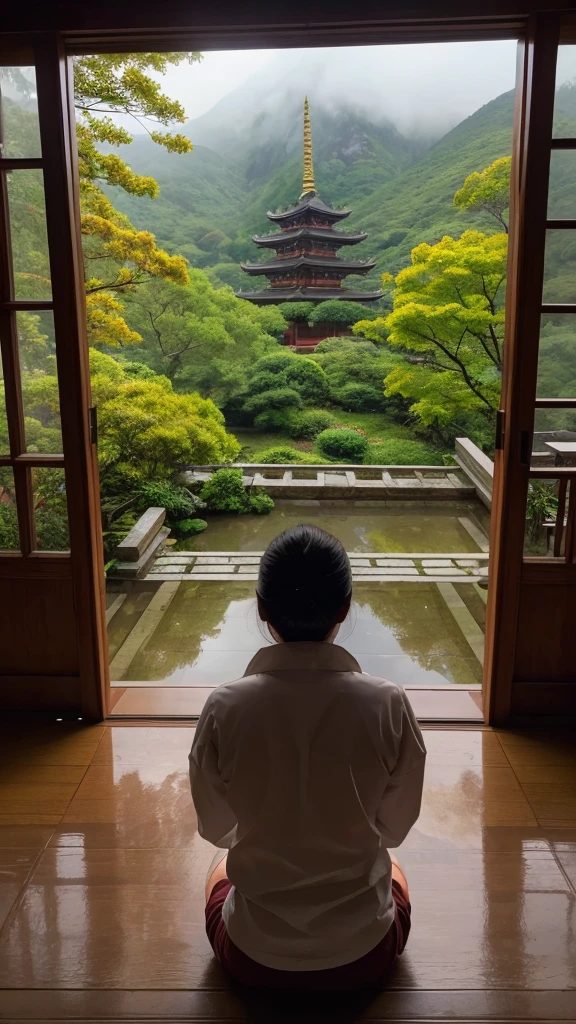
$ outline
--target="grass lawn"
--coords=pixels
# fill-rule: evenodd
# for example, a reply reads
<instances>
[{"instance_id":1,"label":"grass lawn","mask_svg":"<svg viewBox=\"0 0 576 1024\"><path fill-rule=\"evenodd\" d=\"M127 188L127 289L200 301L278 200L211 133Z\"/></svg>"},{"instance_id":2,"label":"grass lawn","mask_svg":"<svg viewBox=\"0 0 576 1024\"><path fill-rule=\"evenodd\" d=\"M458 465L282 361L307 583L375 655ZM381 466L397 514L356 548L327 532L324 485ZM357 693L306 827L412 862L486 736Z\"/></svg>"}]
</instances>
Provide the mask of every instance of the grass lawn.
<instances>
[{"instance_id":1,"label":"grass lawn","mask_svg":"<svg viewBox=\"0 0 576 1024\"><path fill-rule=\"evenodd\" d=\"M392 438L405 439L415 439L415 435L410 428L394 422L383 413L362 413L346 412L340 409L327 410L333 414L336 424L352 427L358 427L366 432L369 441L374 442ZM310 455L314 454L313 442L300 442L282 433L268 433L242 428L229 427L229 431L234 435L243 447L238 461L257 462L259 453L272 447L287 445L301 450Z\"/></svg>"},{"instance_id":2,"label":"grass lawn","mask_svg":"<svg viewBox=\"0 0 576 1024\"><path fill-rule=\"evenodd\" d=\"M310 452L310 445L304 446L287 435L280 433L266 433L255 430L231 427L227 430L236 437L242 448L238 461L258 461L256 457L258 453L272 447L283 446L287 445L293 448L301 448L306 451Z\"/></svg>"},{"instance_id":3,"label":"grass lawn","mask_svg":"<svg viewBox=\"0 0 576 1024\"><path fill-rule=\"evenodd\" d=\"M394 438L416 440L415 434L410 427L398 424L382 413L369 413L347 412L339 409L334 411L338 424L353 427L357 427L365 431L370 441L388 440Z\"/></svg>"}]
</instances>

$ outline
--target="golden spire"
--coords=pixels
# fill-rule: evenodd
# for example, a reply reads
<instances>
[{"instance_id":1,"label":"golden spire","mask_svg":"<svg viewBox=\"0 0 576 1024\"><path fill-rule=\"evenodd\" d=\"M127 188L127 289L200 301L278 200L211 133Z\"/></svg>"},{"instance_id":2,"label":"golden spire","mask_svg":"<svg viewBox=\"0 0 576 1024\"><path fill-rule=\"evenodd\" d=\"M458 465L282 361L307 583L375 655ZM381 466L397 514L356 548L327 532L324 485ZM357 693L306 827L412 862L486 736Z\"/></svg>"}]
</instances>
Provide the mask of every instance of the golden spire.
<instances>
[{"instance_id":1,"label":"golden spire","mask_svg":"<svg viewBox=\"0 0 576 1024\"><path fill-rule=\"evenodd\" d=\"M315 188L312 149L312 140L310 119L308 98L305 96L304 107L304 152L303 175L303 190L300 199L310 193L315 193Z\"/></svg>"}]
</instances>

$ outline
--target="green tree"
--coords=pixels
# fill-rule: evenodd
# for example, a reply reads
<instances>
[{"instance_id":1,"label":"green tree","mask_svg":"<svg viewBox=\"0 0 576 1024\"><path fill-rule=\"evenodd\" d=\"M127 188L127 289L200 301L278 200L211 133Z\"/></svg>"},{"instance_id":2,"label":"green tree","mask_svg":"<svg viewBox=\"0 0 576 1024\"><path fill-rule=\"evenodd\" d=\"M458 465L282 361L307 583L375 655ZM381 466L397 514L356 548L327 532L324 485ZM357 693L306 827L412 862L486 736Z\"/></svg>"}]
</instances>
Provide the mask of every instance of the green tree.
<instances>
[{"instance_id":1,"label":"green tree","mask_svg":"<svg viewBox=\"0 0 576 1024\"><path fill-rule=\"evenodd\" d=\"M184 135L156 128L185 121L185 111L179 103L168 98L148 72L164 72L173 64L200 59L197 53L90 55L74 59L81 221L84 248L88 335L92 345L120 346L140 341L140 336L126 325L123 315L122 296L150 277L159 277L185 285L188 279L186 259L179 255L170 255L158 246L151 232L135 230L127 217L116 210L103 188L113 185L134 196L158 197L159 187L153 178L135 173L112 149L132 142L132 134L115 123L111 115L119 113L132 116L138 124L148 130L153 141L172 152L188 152L192 145ZM46 298L49 273L45 228L42 172L30 169L10 176L10 210L15 272L20 298ZM16 103L4 102L8 136L26 156L30 145L38 145L36 116Z\"/></svg>"},{"instance_id":2,"label":"green tree","mask_svg":"<svg viewBox=\"0 0 576 1024\"><path fill-rule=\"evenodd\" d=\"M92 394L99 411L99 458L103 490L114 489L118 481L128 489L150 479L160 480L169 478L181 464L208 464L233 461L241 450L235 438L226 432L223 416L211 400L202 398L197 394L181 395L174 392L171 382L164 376L145 379L126 374L121 365L112 358L93 350L91 356Z\"/></svg>"},{"instance_id":3,"label":"green tree","mask_svg":"<svg viewBox=\"0 0 576 1024\"><path fill-rule=\"evenodd\" d=\"M281 349L275 353L266 356L254 364L248 383L248 395L243 404L243 412L254 416L254 424L258 429L274 431L287 430L293 437L292 429L298 421L297 414L303 405L321 404L327 399L329 392L328 380L322 368L310 358L295 355L289 350Z\"/></svg>"},{"instance_id":4,"label":"green tree","mask_svg":"<svg viewBox=\"0 0 576 1024\"><path fill-rule=\"evenodd\" d=\"M510 196L510 177L511 157L504 157L494 161L491 165L479 172L474 172L466 178L463 185L454 195L454 204L460 211L484 211L494 217L507 234L508 224L507 219L504 215L509 206Z\"/></svg>"},{"instance_id":5,"label":"green tree","mask_svg":"<svg viewBox=\"0 0 576 1024\"><path fill-rule=\"evenodd\" d=\"M327 339L318 346L312 358L322 367L328 380L331 401L345 409L356 411L401 411L405 413L406 409L397 409L398 401L393 399L386 400L383 394L382 383L385 377L397 366L403 363L402 357L391 351L385 346L378 345L358 337L354 339L342 338Z\"/></svg>"},{"instance_id":6,"label":"green tree","mask_svg":"<svg viewBox=\"0 0 576 1024\"><path fill-rule=\"evenodd\" d=\"M309 324L330 323L338 324L348 327L360 320L367 320L377 316L377 312L358 302L334 299L317 304L309 316Z\"/></svg>"},{"instance_id":7,"label":"green tree","mask_svg":"<svg viewBox=\"0 0 576 1024\"><path fill-rule=\"evenodd\" d=\"M401 395L412 400L411 411L425 425L445 425L463 412L491 414L499 402L504 320L503 302L506 268L507 236L503 233L489 235L476 231L466 231L458 240L447 236L435 245L421 244L412 251L412 264L396 275L392 312L385 317L356 324L353 331L373 341L384 341L410 355L414 365L405 363L392 370L385 379L385 395ZM385 283L394 279L384 274Z\"/></svg>"},{"instance_id":8,"label":"green tree","mask_svg":"<svg viewBox=\"0 0 576 1024\"><path fill-rule=\"evenodd\" d=\"M198 391L204 397L210 397L220 406L225 406L234 396L246 391L249 370L265 353L277 349L275 335L285 327L284 317L275 309L262 309L253 304L236 298L230 288L215 289L203 271L191 268L189 284L182 286L161 280L153 280L135 290L126 304L126 320L143 339L145 358L156 371L167 375L178 390Z\"/></svg>"},{"instance_id":9,"label":"green tree","mask_svg":"<svg viewBox=\"0 0 576 1024\"><path fill-rule=\"evenodd\" d=\"M181 104L168 98L149 72L165 74L169 67L201 59L198 53L144 53L79 57L74 60L74 81L80 180L80 191L86 272L88 326L92 343L118 346L141 340L124 322L119 296L152 276L183 284L187 282L187 266L183 256L171 256L157 246L153 235L146 231L137 231L125 216L117 211L103 190L103 185L115 186L132 195L156 198L160 192L157 182L151 177L136 174L111 148L129 144L133 137L130 132L116 124L111 115L121 113L133 117L136 123L147 131L154 142L171 152L182 153L192 150L191 141L183 135L158 129L187 119Z\"/></svg>"}]
</instances>

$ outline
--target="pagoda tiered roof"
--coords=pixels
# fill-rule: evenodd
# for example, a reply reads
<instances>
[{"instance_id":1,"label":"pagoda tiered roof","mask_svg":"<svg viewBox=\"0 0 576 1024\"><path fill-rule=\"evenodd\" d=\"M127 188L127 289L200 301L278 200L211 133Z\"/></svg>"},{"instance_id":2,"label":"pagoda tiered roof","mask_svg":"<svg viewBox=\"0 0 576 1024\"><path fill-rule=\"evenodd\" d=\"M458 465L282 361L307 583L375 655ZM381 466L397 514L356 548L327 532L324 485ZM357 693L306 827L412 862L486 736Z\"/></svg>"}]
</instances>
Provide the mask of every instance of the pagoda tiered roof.
<instances>
[{"instance_id":1,"label":"pagoda tiered roof","mask_svg":"<svg viewBox=\"0 0 576 1024\"><path fill-rule=\"evenodd\" d=\"M253 236L254 243L262 247L276 249L275 257L259 263L242 263L241 268L251 276L267 276L271 284L268 288L253 292L236 292L237 296L259 304L271 304L286 301L306 300L318 303L330 299L346 299L361 302L374 302L382 296L382 291L361 292L341 287L342 280L350 274L364 275L375 267L376 260L345 260L337 255L337 250L346 245L353 245L365 240L368 235L360 232L356 234L334 230L334 225L350 215L350 210L336 210L327 205L317 194L313 169L311 129L308 102L305 98L304 109L304 158L302 192L298 203L285 211L277 213L268 212L268 218L282 229L267 236Z\"/></svg>"},{"instance_id":2,"label":"pagoda tiered roof","mask_svg":"<svg viewBox=\"0 0 576 1024\"><path fill-rule=\"evenodd\" d=\"M300 286L302 287L273 287L254 292L235 292L238 298L248 300L263 305L291 301L305 301L322 302L333 299L361 302L372 302L382 297L382 291L368 292L356 291L344 288L314 287Z\"/></svg>"},{"instance_id":3,"label":"pagoda tiered roof","mask_svg":"<svg viewBox=\"0 0 576 1024\"><path fill-rule=\"evenodd\" d=\"M241 268L249 274L253 275L275 273L281 273L288 269L298 269L309 266L315 268L330 268L346 273L363 274L374 268L377 262L373 259L364 261L358 260L351 260L345 261L338 257L327 257L319 255L303 254L295 257L288 257L260 263L248 264L241 264Z\"/></svg>"},{"instance_id":4,"label":"pagoda tiered roof","mask_svg":"<svg viewBox=\"0 0 576 1024\"><path fill-rule=\"evenodd\" d=\"M281 247L288 242L303 239L309 239L317 241L328 241L336 246L353 245L363 241L368 237L367 233L340 232L327 228L306 225L305 226L263 236L253 235L251 240L258 246L275 248L277 246Z\"/></svg>"},{"instance_id":5,"label":"pagoda tiered roof","mask_svg":"<svg viewBox=\"0 0 576 1024\"><path fill-rule=\"evenodd\" d=\"M334 210L322 201L315 191L301 197L300 202L295 206L283 212L277 213L268 212L267 216L270 221L277 222L303 216L310 211L311 214L318 213L331 220L337 221L346 218L350 215L351 210Z\"/></svg>"}]
</instances>

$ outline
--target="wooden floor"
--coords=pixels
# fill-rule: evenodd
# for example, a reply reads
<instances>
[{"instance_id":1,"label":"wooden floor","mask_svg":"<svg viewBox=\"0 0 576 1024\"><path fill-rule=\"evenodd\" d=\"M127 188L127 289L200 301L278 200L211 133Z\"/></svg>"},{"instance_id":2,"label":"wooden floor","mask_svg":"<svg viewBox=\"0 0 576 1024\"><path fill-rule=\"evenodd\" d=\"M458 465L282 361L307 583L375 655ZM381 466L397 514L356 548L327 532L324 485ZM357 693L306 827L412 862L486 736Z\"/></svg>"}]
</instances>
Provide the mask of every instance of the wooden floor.
<instances>
[{"instance_id":1,"label":"wooden floor","mask_svg":"<svg viewBox=\"0 0 576 1024\"><path fill-rule=\"evenodd\" d=\"M0 1021L22 1020L263 1022L328 1022L420 1020L576 1021L576 743L564 733L427 730L428 764L422 816L398 855L410 879L413 907L413 933L387 991L353 1000L253 999L232 991L213 958L203 930L203 884L213 850L197 836L186 765L194 727L83 726L57 722L49 726L2 726L0 740Z\"/></svg>"}]
</instances>

